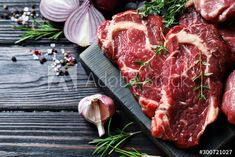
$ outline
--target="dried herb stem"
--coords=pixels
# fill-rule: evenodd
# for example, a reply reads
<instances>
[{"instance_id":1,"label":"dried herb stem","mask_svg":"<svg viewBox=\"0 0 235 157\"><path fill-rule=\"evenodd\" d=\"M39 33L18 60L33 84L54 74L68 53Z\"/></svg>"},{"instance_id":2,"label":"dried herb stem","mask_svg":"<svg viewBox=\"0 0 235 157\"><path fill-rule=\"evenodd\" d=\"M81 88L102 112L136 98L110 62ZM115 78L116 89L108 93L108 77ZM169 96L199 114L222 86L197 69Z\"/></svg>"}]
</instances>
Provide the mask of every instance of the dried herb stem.
<instances>
[{"instance_id":1,"label":"dried herb stem","mask_svg":"<svg viewBox=\"0 0 235 157\"><path fill-rule=\"evenodd\" d=\"M155 51L154 55L149 59L146 61L136 61L135 63L141 66L139 67L138 71L140 71L136 74L135 78L134 78L131 80L130 81L125 87L129 87L129 88L134 86L137 85L138 85L141 89L143 84L144 85L153 81L149 79L148 80L140 81L139 77L139 73L141 70L143 68L147 66L150 66L151 61L157 56L161 54L162 51L164 55L165 54L167 53L167 50L165 46L163 45L153 45L152 47Z\"/></svg>"},{"instance_id":2,"label":"dried herb stem","mask_svg":"<svg viewBox=\"0 0 235 157\"><path fill-rule=\"evenodd\" d=\"M199 92L198 99L200 100L204 100L208 99L206 97L205 91L210 90L210 88L204 84L205 80L205 77L208 77L212 75L212 73L205 73L203 69L203 66L209 66L209 64L205 62L203 62L202 55L202 51L199 55L199 59L194 63L199 64L199 66L200 74L193 78L193 82L198 81L196 80L200 79L200 84L193 89L195 91L201 90Z\"/></svg>"},{"instance_id":3,"label":"dried herb stem","mask_svg":"<svg viewBox=\"0 0 235 157\"><path fill-rule=\"evenodd\" d=\"M17 30L25 31L22 35L20 39L14 43L16 44L20 43L29 39L39 40L40 39L44 37L46 37L53 40L57 39L62 36L63 36L63 30L56 28L52 25L47 22L41 22L36 24L38 24L37 28L36 26L30 27L23 26L19 26L13 27ZM34 26L34 23L33 24Z\"/></svg>"},{"instance_id":4,"label":"dried herb stem","mask_svg":"<svg viewBox=\"0 0 235 157\"><path fill-rule=\"evenodd\" d=\"M103 156L109 154L110 154L114 151L129 138L139 133L140 133L140 131L136 132L128 132L124 131L133 123L129 123L123 127L124 128L120 130L116 130L116 134L114 135L113 135L110 133L111 119L108 124L108 134L106 138L101 138L95 139L92 141L88 143L91 144L96 144L96 148L94 152L93 151L93 155L98 154L102 157Z\"/></svg>"}]
</instances>

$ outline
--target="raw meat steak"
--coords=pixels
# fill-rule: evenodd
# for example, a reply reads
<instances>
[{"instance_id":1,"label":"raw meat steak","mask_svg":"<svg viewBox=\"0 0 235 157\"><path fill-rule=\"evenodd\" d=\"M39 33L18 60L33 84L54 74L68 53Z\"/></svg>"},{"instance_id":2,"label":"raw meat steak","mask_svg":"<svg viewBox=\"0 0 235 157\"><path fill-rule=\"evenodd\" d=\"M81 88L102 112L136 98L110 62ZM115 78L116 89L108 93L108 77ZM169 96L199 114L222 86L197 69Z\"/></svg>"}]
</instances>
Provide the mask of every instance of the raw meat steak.
<instances>
[{"instance_id":1,"label":"raw meat steak","mask_svg":"<svg viewBox=\"0 0 235 157\"><path fill-rule=\"evenodd\" d=\"M195 8L196 6L197 11L199 11L203 18L204 18L207 20L217 22L223 22L230 18L235 19L235 0L193 0L194 2Z\"/></svg>"},{"instance_id":2,"label":"raw meat steak","mask_svg":"<svg viewBox=\"0 0 235 157\"><path fill-rule=\"evenodd\" d=\"M235 22L228 22L230 23L223 24L222 23L220 27L219 25L219 31L221 35L225 42L229 45L231 52L230 59L233 64L234 67L235 59Z\"/></svg>"},{"instance_id":3,"label":"raw meat steak","mask_svg":"<svg viewBox=\"0 0 235 157\"><path fill-rule=\"evenodd\" d=\"M228 50L226 45L221 38L216 28L212 25L201 23L196 23L189 26L175 26L169 31L166 37L166 44L169 55L163 67L163 83L161 103L160 104L156 111L155 116L152 121L152 134L156 137L173 141L180 147L190 147L198 144L199 140L207 125L215 121L219 111L220 99L222 95L222 84L221 80L223 77L226 53Z\"/></svg>"},{"instance_id":4,"label":"raw meat steak","mask_svg":"<svg viewBox=\"0 0 235 157\"><path fill-rule=\"evenodd\" d=\"M128 83L131 82L132 84L131 88L131 92L135 95L139 102L141 106L144 113L149 117L153 117L161 99L162 71L163 64L166 56L161 54L155 57L155 52L153 49L153 45L163 45L164 37L162 33L164 30L161 16L150 16L144 20L138 15L136 11L126 11L126 12L115 15L111 21L106 21L99 27L97 32L98 40L99 45L103 51L113 62L117 64L121 71L121 74ZM153 59L147 64L143 66L139 65L144 62L150 60L153 56Z\"/></svg>"},{"instance_id":5,"label":"raw meat steak","mask_svg":"<svg viewBox=\"0 0 235 157\"><path fill-rule=\"evenodd\" d=\"M226 114L227 118L230 123L235 124L235 69L230 75L228 79L227 80L225 90L224 97L223 95L222 111Z\"/></svg>"},{"instance_id":6,"label":"raw meat steak","mask_svg":"<svg viewBox=\"0 0 235 157\"><path fill-rule=\"evenodd\" d=\"M201 23L207 23L207 21L203 19L201 15L196 11L194 7L190 7L185 10L183 15L181 15L179 23L180 23L180 25L188 26L192 24Z\"/></svg>"},{"instance_id":7,"label":"raw meat steak","mask_svg":"<svg viewBox=\"0 0 235 157\"><path fill-rule=\"evenodd\" d=\"M223 39L226 43L228 46L230 50L228 54L228 58L226 60L228 69L229 68L234 67L235 57L235 22L230 22L226 23L223 23L218 26L216 26ZM192 24L201 23L208 23L208 21L204 20L198 12L192 7L190 8L188 8L185 12L180 18L180 24L186 26L188 26Z\"/></svg>"}]
</instances>

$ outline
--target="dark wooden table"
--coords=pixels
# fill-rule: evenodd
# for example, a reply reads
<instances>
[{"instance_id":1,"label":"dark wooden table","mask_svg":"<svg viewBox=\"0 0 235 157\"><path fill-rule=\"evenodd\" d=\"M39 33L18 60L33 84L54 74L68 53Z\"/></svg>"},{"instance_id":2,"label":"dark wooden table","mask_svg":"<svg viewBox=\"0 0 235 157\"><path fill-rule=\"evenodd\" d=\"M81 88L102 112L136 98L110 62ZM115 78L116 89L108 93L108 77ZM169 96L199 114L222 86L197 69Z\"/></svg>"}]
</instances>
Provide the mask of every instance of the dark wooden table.
<instances>
[{"instance_id":1,"label":"dark wooden table","mask_svg":"<svg viewBox=\"0 0 235 157\"><path fill-rule=\"evenodd\" d=\"M68 76L57 77L50 69L51 60L42 65L38 62L34 60L30 51L34 49L38 49L46 51L54 41L50 41L45 39L38 41L29 41L22 45L15 45L14 42L19 39L22 32L14 30L12 27L15 23L8 20L0 19L0 111L0 156L50 156L54 157L67 156L90 156L95 147L87 143L97 137L97 131L95 127L84 120L77 112L77 105L80 99L91 94L103 93L85 72L80 63L71 69L71 74ZM143 152L154 155L163 155L160 150L156 147L143 135L140 134L127 141L126 148L134 148ZM0 0L0 14L4 13L3 5L7 5L9 9L16 8L21 9L25 7L37 6L37 11L39 14L38 6L40 0ZM57 50L63 48L71 53L79 60L78 55L83 51L75 45L69 42L65 39L61 39L55 42ZM129 122L128 117L120 111L114 116L112 130ZM10 58L15 55L18 61L13 63ZM138 127L134 125L131 129L137 131Z\"/></svg>"},{"instance_id":2,"label":"dark wooden table","mask_svg":"<svg viewBox=\"0 0 235 157\"><path fill-rule=\"evenodd\" d=\"M97 137L97 131L95 127L84 120L77 112L77 105L81 98L92 94L103 93L87 75L79 62L77 66L72 68L70 76L63 76L61 77L55 76L54 72L50 70L51 60L42 65L37 61L33 60L32 54L29 50L38 49L45 51L50 47L50 43L55 43L45 39L38 41L29 41L22 45L15 45L14 42L19 39L22 32L14 30L12 27L15 23L9 20L0 19L0 111L0 156L51 156L55 157L66 156L90 156L95 147L87 143ZM126 147L132 147L146 153L157 155L161 155L160 151L147 139L144 135L140 134L129 140ZM37 6L37 12L39 13L38 7L40 0L0 0L0 15L4 13L3 5L7 5L10 10L16 8L21 9L35 5ZM57 50L63 48L73 54L77 59L82 50L75 45L69 42L65 38L55 42ZM121 125L129 122L129 120L119 112L115 116L113 122L113 128L121 127ZM17 60L15 63L11 61L11 56L16 56Z\"/></svg>"}]
</instances>

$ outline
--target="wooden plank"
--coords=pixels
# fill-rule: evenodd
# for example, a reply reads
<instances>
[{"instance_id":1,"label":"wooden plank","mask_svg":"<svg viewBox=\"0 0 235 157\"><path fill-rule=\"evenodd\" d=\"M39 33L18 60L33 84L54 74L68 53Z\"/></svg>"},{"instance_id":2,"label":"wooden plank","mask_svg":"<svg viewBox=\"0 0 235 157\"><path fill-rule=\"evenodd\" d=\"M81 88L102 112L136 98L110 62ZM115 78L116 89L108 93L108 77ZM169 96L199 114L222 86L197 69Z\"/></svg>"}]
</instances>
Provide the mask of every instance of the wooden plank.
<instances>
[{"instance_id":1,"label":"wooden plank","mask_svg":"<svg viewBox=\"0 0 235 157\"><path fill-rule=\"evenodd\" d=\"M47 45L27 46L23 47L15 46L0 47L0 106L0 110L77 110L77 105L80 100L85 96L97 93L104 93L99 89L97 88L93 81L89 79L85 72L80 63L76 66L70 68L70 76L56 76L54 72L51 68L51 60L42 65L37 61L33 60L31 50L35 49L39 49L46 53L46 48L50 48L48 43ZM55 46L59 50L62 48L71 53L78 59L78 52L80 51L77 47L72 44L68 45L62 45L61 44ZM10 60L12 56L16 56L18 61L14 63Z\"/></svg>"},{"instance_id":2,"label":"wooden plank","mask_svg":"<svg viewBox=\"0 0 235 157\"><path fill-rule=\"evenodd\" d=\"M80 55L81 60L85 68L87 69L88 73L93 73L97 82L101 82L103 86L104 90L112 96L123 110L126 111L127 115L134 121L139 125L146 134L159 148L164 150L165 153L169 156L183 156L187 157L198 156L199 150L204 149L202 150L213 149L220 149L224 145L230 141L228 140L234 139L235 135L235 128L229 124L223 116L220 116L216 122L212 125L208 126L205 132L201 138L200 143L198 146L191 149L183 149L177 148L174 144L170 142L164 141L154 138L151 134L151 125L150 127L151 120L145 116L136 100L135 99L129 89L125 88L124 85L125 85L124 81L120 75L120 71L103 55L100 49L97 44L93 44ZM223 128L219 127L223 124Z\"/></svg>"},{"instance_id":3,"label":"wooden plank","mask_svg":"<svg viewBox=\"0 0 235 157\"><path fill-rule=\"evenodd\" d=\"M92 151L96 148L92 145L89 145L88 142L97 137L97 132L96 128L92 125L88 124L77 112L31 112L0 112L0 156L2 154L8 156L51 156L51 155L59 157L62 156L91 156ZM141 151L155 155L162 155L141 133L130 140L127 144L126 148L132 147ZM113 130L120 126L120 120L127 124L127 119L119 114L116 114L113 119L112 130ZM136 132L137 127L134 125L129 129L134 129Z\"/></svg>"},{"instance_id":4,"label":"wooden plank","mask_svg":"<svg viewBox=\"0 0 235 157\"><path fill-rule=\"evenodd\" d=\"M0 18L0 45L10 45L15 43L15 41L19 40L21 35L22 35L23 31L19 31L14 29L13 26L17 26L17 24L9 19L8 20ZM37 14L38 12L39 16L37 19L37 20L41 20L41 14L40 16L39 6L40 0L1 0L0 3L0 16L7 12L12 11L16 9L21 10L25 7L29 7L30 8L34 5L36 8L36 12ZM37 41L31 40L24 42L24 46L26 44L37 44L39 43L46 44L52 41L45 38ZM56 40L57 43L61 43L65 44L65 43L69 44L69 42L66 38L62 38L58 40ZM9 9L9 11L4 10L3 5L7 5ZM62 27L63 25L63 23L58 23L55 25Z\"/></svg>"}]
</instances>

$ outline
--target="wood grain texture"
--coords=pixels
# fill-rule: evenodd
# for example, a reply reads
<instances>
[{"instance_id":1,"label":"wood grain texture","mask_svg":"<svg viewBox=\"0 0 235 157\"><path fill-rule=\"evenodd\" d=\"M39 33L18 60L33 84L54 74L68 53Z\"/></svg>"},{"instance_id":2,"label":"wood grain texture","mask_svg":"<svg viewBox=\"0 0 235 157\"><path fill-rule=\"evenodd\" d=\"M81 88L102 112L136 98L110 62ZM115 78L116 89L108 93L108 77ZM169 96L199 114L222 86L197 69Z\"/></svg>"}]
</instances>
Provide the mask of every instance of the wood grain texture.
<instances>
[{"instance_id":1,"label":"wood grain texture","mask_svg":"<svg viewBox=\"0 0 235 157\"><path fill-rule=\"evenodd\" d=\"M32 112L34 113L26 112L2 112L0 115L0 157L4 154L7 156L54 156L58 157L67 156L91 156L91 154L95 149L94 145L89 145L88 142L97 137L97 133L96 129L93 125L89 125L77 112ZM140 134L131 139L126 145L126 149L134 148L140 151L152 154L160 155L158 150L151 145L148 140L143 140L144 136ZM119 114L116 114L113 120L112 130L114 130L121 125L118 120L122 119L125 124L127 119ZM134 125L130 130L139 128Z\"/></svg>"},{"instance_id":2,"label":"wood grain texture","mask_svg":"<svg viewBox=\"0 0 235 157\"><path fill-rule=\"evenodd\" d=\"M39 49L45 52L47 48L50 48L48 43L47 45L27 46L23 47L15 46L4 47L0 47L0 107L1 110L77 110L77 105L80 99L88 95L99 93L103 92L99 89L98 89L92 80L90 80L79 63L75 66L70 68L70 76L55 76L55 72L51 68L51 60L42 65L37 61L33 60L31 49ZM59 50L62 48L71 53L78 59L78 55L79 51L73 44L65 45L57 45L57 49ZM17 62L13 63L11 60L11 56L16 56Z\"/></svg>"},{"instance_id":3,"label":"wood grain texture","mask_svg":"<svg viewBox=\"0 0 235 157\"><path fill-rule=\"evenodd\" d=\"M2 19L0 17L0 45L11 45L15 43L15 41L19 40L21 35L22 35L23 31L19 31L14 29L13 26L14 26L18 25L14 22L10 20ZM17 9L17 10L21 10L25 7L29 7L30 9L34 4L36 7L36 13L37 13L40 15L36 18L39 20L43 19L42 18L40 14L39 7L40 0L1 0L0 3L0 15L3 15L4 13L11 12ZM29 40L23 43L23 45L29 44L33 44L35 45L39 43L46 44L50 42L54 42L56 41L45 39L47 38L44 38L37 41L31 40ZM63 38L56 40L57 43L60 43L65 44L65 43L69 44L69 42L67 39ZM8 11L4 10L3 6L6 5L7 5L9 9ZM56 24L56 25L61 27L63 25L61 22L60 24Z\"/></svg>"},{"instance_id":4,"label":"wood grain texture","mask_svg":"<svg viewBox=\"0 0 235 157\"><path fill-rule=\"evenodd\" d=\"M51 42L47 39L43 39L38 41L29 41L23 44L32 46L14 45L12 44L21 37L19 36L24 32L14 30L12 26L16 24L10 20L5 20L1 19L0 22L0 91L0 110L59 110L76 110L78 101L85 96L97 93L103 93L95 85L88 77L79 63L77 66L70 68L70 76L61 77L57 77L51 68L51 60L42 65L37 61L33 60L32 53L29 51L36 49L43 50L45 53ZM10 11L16 9L20 10L27 6L28 7L35 5L39 14L39 9L38 7L40 0L0 0L0 15L7 11L3 10L3 5L7 5ZM71 53L78 59L78 53L81 51L75 45L68 42L67 40L63 38L59 41L55 41L57 46L56 49L60 50L62 48ZM14 64L11 60L11 56L16 56L18 61Z\"/></svg>"}]
</instances>

